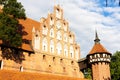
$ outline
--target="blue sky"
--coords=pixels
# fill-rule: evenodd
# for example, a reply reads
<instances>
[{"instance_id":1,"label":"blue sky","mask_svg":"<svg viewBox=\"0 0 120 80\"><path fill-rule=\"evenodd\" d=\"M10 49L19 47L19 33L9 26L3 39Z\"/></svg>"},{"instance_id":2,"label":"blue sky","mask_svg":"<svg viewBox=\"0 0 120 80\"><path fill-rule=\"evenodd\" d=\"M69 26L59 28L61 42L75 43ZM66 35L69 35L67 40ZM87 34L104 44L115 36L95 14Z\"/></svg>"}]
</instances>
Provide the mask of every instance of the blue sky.
<instances>
[{"instance_id":1,"label":"blue sky","mask_svg":"<svg viewBox=\"0 0 120 80\"><path fill-rule=\"evenodd\" d=\"M94 45L95 29L97 29L100 40L101 38L101 43L109 52L114 53L118 50L120 51L120 39L119 41L120 35L120 7L116 6L118 5L117 3L111 4L110 1L108 7L105 7L105 2L101 2L106 0L35 0L17 0L22 3L26 11L27 17L31 18L39 22L41 17L45 17L46 18L48 13L53 11L53 8L55 4L59 4L63 9L64 13L64 18L69 22L69 26L72 32L73 31L75 33L76 37L76 41L80 44L81 50L81 57L85 57L89 52L90 50L93 46Z\"/></svg>"}]
</instances>

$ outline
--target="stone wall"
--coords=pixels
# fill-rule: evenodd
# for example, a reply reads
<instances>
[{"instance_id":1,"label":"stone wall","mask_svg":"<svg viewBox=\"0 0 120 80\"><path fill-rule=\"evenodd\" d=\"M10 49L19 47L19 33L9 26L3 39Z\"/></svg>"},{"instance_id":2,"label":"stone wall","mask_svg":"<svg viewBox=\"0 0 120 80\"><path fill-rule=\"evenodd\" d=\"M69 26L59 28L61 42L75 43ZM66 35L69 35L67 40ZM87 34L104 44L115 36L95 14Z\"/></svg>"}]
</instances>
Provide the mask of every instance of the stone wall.
<instances>
[{"instance_id":1,"label":"stone wall","mask_svg":"<svg viewBox=\"0 0 120 80\"><path fill-rule=\"evenodd\" d=\"M25 56L25 60L22 61L22 63L16 63L15 61L11 60L3 59L1 56L0 59L3 64L1 64L2 69L1 67L1 69L6 70L12 70L24 72L30 72L43 73L47 74L51 73L49 74L63 75L72 77L76 77L83 78L83 76L82 72L79 71L79 69L77 61L75 60L64 58L58 56L54 56L49 54L40 53L30 54L26 52L23 52L24 56ZM1 50L0 52L0 56L2 54Z\"/></svg>"}]
</instances>

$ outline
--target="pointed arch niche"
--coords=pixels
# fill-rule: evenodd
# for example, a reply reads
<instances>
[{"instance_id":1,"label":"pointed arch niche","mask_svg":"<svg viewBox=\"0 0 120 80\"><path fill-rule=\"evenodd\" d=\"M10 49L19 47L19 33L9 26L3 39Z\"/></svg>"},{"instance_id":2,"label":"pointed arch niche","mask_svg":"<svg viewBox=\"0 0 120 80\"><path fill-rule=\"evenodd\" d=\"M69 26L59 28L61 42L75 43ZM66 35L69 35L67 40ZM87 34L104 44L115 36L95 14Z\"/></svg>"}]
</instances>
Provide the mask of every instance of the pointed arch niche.
<instances>
[{"instance_id":1,"label":"pointed arch niche","mask_svg":"<svg viewBox=\"0 0 120 80\"><path fill-rule=\"evenodd\" d=\"M42 49L43 51L47 51L48 49L47 50L48 45L47 47L48 44L47 39L45 36L42 41Z\"/></svg>"},{"instance_id":2,"label":"pointed arch niche","mask_svg":"<svg viewBox=\"0 0 120 80\"><path fill-rule=\"evenodd\" d=\"M74 58L74 49L72 45L70 47L70 57L73 58Z\"/></svg>"},{"instance_id":3,"label":"pointed arch niche","mask_svg":"<svg viewBox=\"0 0 120 80\"><path fill-rule=\"evenodd\" d=\"M40 39L39 32L37 30L34 37L34 48L35 50L39 50L40 48Z\"/></svg>"},{"instance_id":4,"label":"pointed arch niche","mask_svg":"<svg viewBox=\"0 0 120 80\"><path fill-rule=\"evenodd\" d=\"M54 29L52 27L50 30L50 37L54 38Z\"/></svg>"},{"instance_id":5,"label":"pointed arch niche","mask_svg":"<svg viewBox=\"0 0 120 80\"><path fill-rule=\"evenodd\" d=\"M54 19L51 15L50 17L50 25L51 27L54 23Z\"/></svg>"},{"instance_id":6,"label":"pointed arch niche","mask_svg":"<svg viewBox=\"0 0 120 80\"><path fill-rule=\"evenodd\" d=\"M62 35L60 31L58 31L57 34L57 38L58 40L62 40Z\"/></svg>"},{"instance_id":7,"label":"pointed arch niche","mask_svg":"<svg viewBox=\"0 0 120 80\"><path fill-rule=\"evenodd\" d=\"M64 54L67 58L68 56L68 47L65 43L64 48Z\"/></svg>"},{"instance_id":8,"label":"pointed arch niche","mask_svg":"<svg viewBox=\"0 0 120 80\"><path fill-rule=\"evenodd\" d=\"M79 53L79 48L77 46L75 49L75 58L78 60L80 56Z\"/></svg>"},{"instance_id":9,"label":"pointed arch niche","mask_svg":"<svg viewBox=\"0 0 120 80\"><path fill-rule=\"evenodd\" d=\"M44 24L43 23L42 30L42 34L47 35L48 31L48 29L46 25Z\"/></svg>"},{"instance_id":10,"label":"pointed arch niche","mask_svg":"<svg viewBox=\"0 0 120 80\"><path fill-rule=\"evenodd\" d=\"M54 53L54 41L52 40L50 40L50 52L53 53Z\"/></svg>"},{"instance_id":11,"label":"pointed arch niche","mask_svg":"<svg viewBox=\"0 0 120 80\"><path fill-rule=\"evenodd\" d=\"M57 52L60 56L62 53L62 46L60 42L57 43L57 47L56 50L57 48Z\"/></svg>"}]
</instances>

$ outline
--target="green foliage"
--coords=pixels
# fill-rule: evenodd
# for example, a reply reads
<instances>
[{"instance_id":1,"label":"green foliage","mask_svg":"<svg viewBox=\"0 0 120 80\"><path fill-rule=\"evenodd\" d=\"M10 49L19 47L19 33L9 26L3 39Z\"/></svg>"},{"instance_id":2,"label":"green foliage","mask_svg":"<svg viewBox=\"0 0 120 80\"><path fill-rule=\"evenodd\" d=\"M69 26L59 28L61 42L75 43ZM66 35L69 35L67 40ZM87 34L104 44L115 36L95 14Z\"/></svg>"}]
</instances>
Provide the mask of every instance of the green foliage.
<instances>
[{"instance_id":1,"label":"green foliage","mask_svg":"<svg viewBox=\"0 0 120 80\"><path fill-rule=\"evenodd\" d=\"M84 74L85 78L91 80L92 78L91 74L92 76L92 72L90 68L86 68L84 71Z\"/></svg>"},{"instance_id":2,"label":"green foliage","mask_svg":"<svg viewBox=\"0 0 120 80\"><path fill-rule=\"evenodd\" d=\"M0 0L0 5L3 6L2 10L0 10L0 40L2 40L3 44L1 48L2 52L2 55L1 55L4 60L4 58L7 59L14 60L15 62L20 63L24 60L24 56L22 52L18 47L20 47L22 44L22 38L23 34L22 33L23 29L22 31L23 27L22 29L23 26L19 24L19 21L17 20L22 19L26 19L25 11L21 3L17 2L17 0Z\"/></svg>"},{"instance_id":3,"label":"green foliage","mask_svg":"<svg viewBox=\"0 0 120 80\"><path fill-rule=\"evenodd\" d=\"M25 13L25 11L21 3L19 2L16 1L18 0L5 0L7 1L4 5L3 12L7 14L11 15L15 18L21 19L25 19L26 18L25 15L24 11Z\"/></svg>"},{"instance_id":4,"label":"green foliage","mask_svg":"<svg viewBox=\"0 0 120 80\"><path fill-rule=\"evenodd\" d=\"M111 76L112 80L120 80L120 51L117 51L116 54L115 52L111 58L111 62L110 66L111 70Z\"/></svg>"},{"instance_id":5,"label":"green foliage","mask_svg":"<svg viewBox=\"0 0 120 80\"><path fill-rule=\"evenodd\" d=\"M22 35L19 30L19 24L18 19L24 19L26 18L25 11L21 3L17 2L17 0L0 0L0 5L3 5L4 6L2 10L2 12L0 12L0 40L2 40L4 45L10 46L17 47L21 46L22 42Z\"/></svg>"}]
</instances>

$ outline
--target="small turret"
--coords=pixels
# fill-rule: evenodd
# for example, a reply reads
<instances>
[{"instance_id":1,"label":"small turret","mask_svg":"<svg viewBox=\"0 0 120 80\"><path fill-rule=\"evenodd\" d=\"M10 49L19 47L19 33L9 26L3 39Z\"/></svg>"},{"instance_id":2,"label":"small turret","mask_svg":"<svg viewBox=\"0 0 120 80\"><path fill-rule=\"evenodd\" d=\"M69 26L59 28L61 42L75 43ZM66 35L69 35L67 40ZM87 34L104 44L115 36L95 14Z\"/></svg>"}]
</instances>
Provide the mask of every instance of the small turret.
<instances>
[{"instance_id":1,"label":"small turret","mask_svg":"<svg viewBox=\"0 0 120 80\"><path fill-rule=\"evenodd\" d=\"M111 57L111 53L110 53L101 45L100 40L98 37L97 30L95 33L95 40L94 41L95 43L93 47L87 56L88 62L90 65L91 63L92 73L93 80L110 80L110 72L109 65Z\"/></svg>"}]
</instances>

